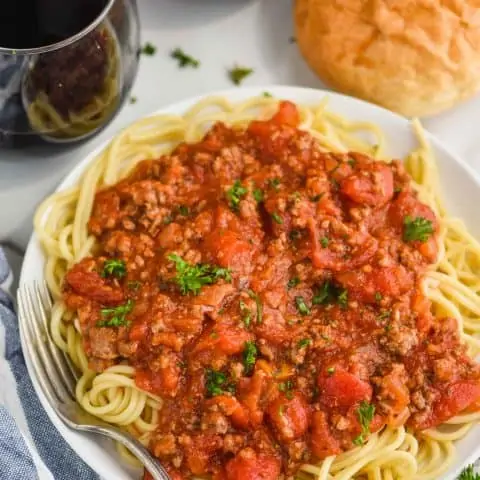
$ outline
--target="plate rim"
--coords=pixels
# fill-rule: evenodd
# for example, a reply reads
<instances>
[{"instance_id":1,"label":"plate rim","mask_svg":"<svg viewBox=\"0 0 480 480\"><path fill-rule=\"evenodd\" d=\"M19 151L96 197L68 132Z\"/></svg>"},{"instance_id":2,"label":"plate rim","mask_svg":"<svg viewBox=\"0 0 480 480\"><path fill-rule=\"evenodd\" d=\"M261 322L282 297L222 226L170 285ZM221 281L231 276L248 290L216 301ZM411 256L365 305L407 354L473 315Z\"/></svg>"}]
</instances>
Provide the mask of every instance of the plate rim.
<instances>
[{"instance_id":1,"label":"plate rim","mask_svg":"<svg viewBox=\"0 0 480 480\"><path fill-rule=\"evenodd\" d=\"M237 102L253 97L258 96L267 91L280 100L283 95L286 99L310 95L320 101L324 96L352 104L352 110L357 104L381 115L386 116L404 127L409 127L411 120L387 109L358 98L328 90L297 86L274 84L275 85L239 87L212 91L189 97L179 101L161 106L144 115L140 115L126 125L118 129L87 154L82 157L74 167L67 172L53 190L48 195L62 191L72 186L98 154L102 152L109 144L123 132L137 122L155 115L166 114L183 114L192 106L206 97L224 97L233 102ZM51 422L64 440L77 455L97 474L101 477L108 478L113 474L92 456L77 452L75 444L75 437L83 435L67 428L56 415L41 390L30 361L23 336L20 329L20 341L29 377L36 393ZM461 168L473 180L480 193L480 174L475 171L472 166L428 130L424 129L426 138L431 145L445 154ZM42 251L37 237L32 225L32 232L29 238L21 268L19 279L19 288L26 283L27 272L32 255L36 255L35 249ZM451 472L446 473L440 480L454 480L464 466L480 458L480 444L467 455L466 463L457 465L453 463L450 467ZM291 100L295 102L302 103L298 100Z\"/></svg>"}]
</instances>

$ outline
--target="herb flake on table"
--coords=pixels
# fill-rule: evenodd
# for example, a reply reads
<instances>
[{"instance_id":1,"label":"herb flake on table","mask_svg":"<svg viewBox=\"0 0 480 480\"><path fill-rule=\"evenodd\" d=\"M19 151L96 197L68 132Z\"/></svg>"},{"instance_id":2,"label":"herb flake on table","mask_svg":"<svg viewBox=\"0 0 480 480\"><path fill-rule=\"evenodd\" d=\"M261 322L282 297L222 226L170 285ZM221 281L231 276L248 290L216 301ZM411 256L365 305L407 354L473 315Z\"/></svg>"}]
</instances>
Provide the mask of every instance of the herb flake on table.
<instances>
[{"instance_id":1,"label":"herb flake on table","mask_svg":"<svg viewBox=\"0 0 480 480\"><path fill-rule=\"evenodd\" d=\"M229 70L228 71L228 75L231 81L237 86L241 84L244 79L252 74L253 74L253 69L245 67L235 66L235 67Z\"/></svg>"},{"instance_id":2,"label":"herb flake on table","mask_svg":"<svg viewBox=\"0 0 480 480\"><path fill-rule=\"evenodd\" d=\"M458 477L457 480L480 480L480 474L476 473L473 465L470 465L465 468L462 471Z\"/></svg>"},{"instance_id":3,"label":"herb flake on table","mask_svg":"<svg viewBox=\"0 0 480 480\"><path fill-rule=\"evenodd\" d=\"M177 48L172 51L170 55L173 59L177 60L179 68L183 68L187 67L198 68L200 65L200 61L187 54L180 48Z\"/></svg>"},{"instance_id":4,"label":"herb flake on table","mask_svg":"<svg viewBox=\"0 0 480 480\"><path fill-rule=\"evenodd\" d=\"M144 55L151 56L155 55L156 51L157 51L157 47L152 44L153 43L147 42L141 47L140 52L140 53Z\"/></svg>"}]
</instances>

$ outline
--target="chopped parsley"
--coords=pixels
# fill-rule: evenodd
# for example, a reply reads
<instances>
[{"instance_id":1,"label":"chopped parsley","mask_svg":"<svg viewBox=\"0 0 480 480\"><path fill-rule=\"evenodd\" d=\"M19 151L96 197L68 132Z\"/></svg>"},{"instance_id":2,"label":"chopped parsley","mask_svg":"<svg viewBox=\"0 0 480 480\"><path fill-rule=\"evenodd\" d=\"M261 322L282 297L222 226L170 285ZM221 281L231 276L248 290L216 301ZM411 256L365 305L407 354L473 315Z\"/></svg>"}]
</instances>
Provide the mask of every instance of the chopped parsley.
<instances>
[{"instance_id":1,"label":"chopped parsley","mask_svg":"<svg viewBox=\"0 0 480 480\"><path fill-rule=\"evenodd\" d=\"M297 277L293 277L293 278L289 280L287 284L287 288L290 289L295 287L300 283L300 279Z\"/></svg>"},{"instance_id":2,"label":"chopped parsley","mask_svg":"<svg viewBox=\"0 0 480 480\"><path fill-rule=\"evenodd\" d=\"M236 85L240 85L242 81L253 73L253 69L244 67L236 66L235 67L231 69L228 71L228 75L231 81Z\"/></svg>"},{"instance_id":3,"label":"chopped parsley","mask_svg":"<svg viewBox=\"0 0 480 480\"><path fill-rule=\"evenodd\" d=\"M375 295L375 300L376 302L380 302L383 298L382 294L380 292L376 292Z\"/></svg>"},{"instance_id":4,"label":"chopped parsley","mask_svg":"<svg viewBox=\"0 0 480 480\"><path fill-rule=\"evenodd\" d=\"M181 48L176 48L171 52L170 57L178 61L178 67L183 68L189 66L193 68L197 68L200 66L200 62L196 59L186 54Z\"/></svg>"},{"instance_id":5,"label":"chopped parsley","mask_svg":"<svg viewBox=\"0 0 480 480\"><path fill-rule=\"evenodd\" d=\"M370 425L373 419L375 412L375 406L363 400L360 405L357 409L357 416L362 429L361 433L358 437L354 439L353 443L356 445L364 445L366 438L370 433Z\"/></svg>"},{"instance_id":6,"label":"chopped parsley","mask_svg":"<svg viewBox=\"0 0 480 480\"><path fill-rule=\"evenodd\" d=\"M340 186L339 182L336 179L332 178L331 180L332 186L334 189L334 190L338 190Z\"/></svg>"},{"instance_id":7,"label":"chopped parsley","mask_svg":"<svg viewBox=\"0 0 480 480\"><path fill-rule=\"evenodd\" d=\"M411 216L406 216L404 220L403 240L407 242L410 241L417 241L424 242L434 233L434 229L431 221L426 219L422 217L416 217L414 220Z\"/></svg>"},{"instance_id":8,"label":"chopped parsley","mask_svg":"<svg viewBox=\"0 0 480 480\"><path fill-rule=\"evenodd\" d=\"M261 203L264 199L264 194L262 190L258 188L257 188L253 190L253 196L255 200L259 203Z\"/></svg>"},{"instance_id":9,"label":"chopped parsley","mask_svg":"<svg viewBox=\"0 0 480 480\"><path fill-rule=\"evenodd\" d=\"M281 183L279 178L272 178L274 179L269 179L268 182L269 186L275 190L277 193L279 190L280 183Z\"/></svg>"},{"instance_id":10,"label":"chopped parsley","mask_svg":"<svg viewBox=\"0 0 480 480\"><path fill-rule=\"evenodd\" d=\"M231 269L203 264L192 265L183 260L181 257L175 254L170 254L167 258L175 263L177 275L176 274L175 280L179 287L182 294L186 295L190 293L197 295L203 286L212 284L221 279L231 282Z\"/></svg>"},{"instance_id":11,"label":"chopped parsley","mask_svg":"<svg viewBox=\"0 0 480 480\"><path fill-rule=\"evenodd\" d=\"M163 224L168 225L171 223L172 223L173 219L171 215L168 215L163 218Z\"/></svg>"},{"instance_id":12,"label":"chopped parsley","mask_svg":"<svg viewBox=\"0 0 480 480\"><path fill-rule=\"evenodd\" d=\"M296 307L299 313L303 316L310 314L311 312L310 308L306 305L304 298L301 296L297 296L296 295L295 300Z\"/></svg>"},{"instance_id":13,"label":"chopped parsley","mask_svg":"<svg viewBox=\"0 0 480 480\"><path fill-rule=\"evenodd\" d=\"M153 56L156 52L157 49L156 46L155 46L149 42L145 43L140 50L140 53L144 55L151 56Z\"/></svg>"},{"instance_id":14,"label":"chopped parsley","mask_svg":"<svg viewBox=\"0 0 480 480\"><path fill-rule=\"evenodd\" d=\"M284 393L287 398L287 399L291 400L293 397L293 384L292 380L288 380L286 381L278 384L278 390L283 393Z\"/></svg>"},{"instance_id":15,"label":"chopped parsley","mask_svg":"<svg viewBox=\"0 0 480 480\"><path fill-rule=\"evenodd\" d=\"M346 289L344 289L340 291L337 296L337 302L342 308L346 308L348 304L348 290Z\"/></svg>"},{"instance_id":16,"label":"chopped parsley","mask_svg":"<svg viewBox=\"0 0 480 480\"><path fill-rule=\"evenodd\" d=\"M103 320L97 322L96 325L98 327L114 327L127 326L131 323L126 319L126 315L131 312L134 306L134 302L130 298L126 303L126 304L111 308L104 308L100 310Z\"/></svg>"},{"instance_id":17,"label":"chopped parsley","mask_svg":"<svg viewBox=\"0 0 480 480\"><path fill-rule=\"evenodd\" d=\"M127 287L131 290L138 291L141 286L141 282L137 280L133 281L128 281L127 283Z\"/></svg>"},{"instance_id":18,"label":"chopped parsley","mask_svg":"<svg viewBox=\"0 0 480 480\"><path fill-rule=\"evenodd\" d=\"M226 197L229 203L230 208L235 212L239 212L239 205L242 197L246 195L248 191L246 187L242 186L240 180L236 180L233 185L233 186L228 189L226 193Z\"/></svg>"},{"instance_id":19,"label":"chopped parsley","mask_svg":"<svg viewBox=\"0 0 480 480\"><path fill-rule=\"evenodd\" d=\"M329 244L329 240L328 237L322 237L320 241L321 245L323 248L327 248Z\"/></svg>"},{"instance_id":20,"label":"chopped parsley","mask_svg":"<svg viewBox=\"0 0 480 480\"><path fill-rule=\"evenodd\" d=\"M297 343L297 347L301 349L302 348L304 348L310 345L311 345L312 341L310 338L306 338L299 340Z\"/></svg>"},{"instance_id":21,"label":"chopped parsley","mask_svg":"<svg viewBox=\"0 0 480 480\"><path fill-rule=\"evenodd\" d=\"M289 232L289 237L291 241L293 241L298 240L301 236L301 232L298 230L294 229Z\"/></svg>"},{"instance_id":22,"label":"chopped parsley","mask_svg":"<svg viewBox=\"0 0 480 480\"><path fill-rule=\"evenodd\" d=\"M475 473L473 465L470 465L465 468L462 471L458 477L457 480L480 480L480 474Z\"/></svg>"},{"instance_id":23,"label":"chopped parsley","mask_svg":"<svg viewBox=\"0 0 480 480\"><path fill-rule=\"evenodd\" d=\"M324 195L324 193L320 193L320 194L315 195L311 197L311 201L314 202L319 202L320 200Z\"/></svg>"},{"instance_id":24,"label":"chopped parsley","mask_svg":"<svg viewBox=\"0 0 480 480\"><path fill-rule=\"evenodd\" d=\"M137 97L135 96L131 96L129 102L130 100L130 104L135 104L137 101Z\"/></svg>"},{"instance_id":25,"label":"chopped parsley","mask_svg":"<svg viewBox=\"0 0 480 480\"><path fill-rule=\"evenodd\" d=\"M378 316L378 320L383 320L390 317L391 313L391 311L389 310L385 311L384 311Z\"/></svg>"},{"instance_id":26,"label":"chopped parsley","mask_svg":"<svg viewBox=\"0 0 480 480\"><path fill-rule=\"evenodd\" d=\"M254 291L249 289L247 292L250 297L251 298L256 302L257 316L257 323L262 323L263 319L263 306L261 301L259 297Z\"/></svg>"},{"instance_id":27,"label":"chopped parsley","mask_svg":"<svg viewBox=\"0 0 480 480\"><path fill-rule=\"evenodd\" d=\"M240 310L240 312L242 316L242 321L247 328L250 326L251 320L251 312L248 308L243 300L240 300L239 304Z\"/></svg>"},{"instance_id":28,"label":"chopped parsley","mask_svg":"<svg viewBox=\"0 0 480 480\"><path fill-rule=\"evenodd\" d=\"M183 205L178 208L178 212L183 216L188 216L190 214L190 210L189 207Z\"/></svg>"},{"instance_id":29,"label":"chopped parsley","mask_svg":"<svg viewBox=\"0 0 480 480\"><path fill-rule=\"evenodd\" d=\"M283 224L283 220L281 216L276 212L273 212L271 215L273 220L278 224Z\"/></svg>"},{"instance_id":30,"label":"chopped parsley","mask_svg":"<svg viewBox=\"0 0 480 480\"><path fill-rule=\"evenodd\" d=\"M353 167L357 164L356 163L355 159L351 158L346 162L352 167Z\"/></svg>"},{"instance_id":31,"label":"chopped parsley","mask_svg":"<svg viewBox=\"0 0 480 480\"><path fill-rule=\"evenodd\" d=\"M229 383L226 374L209 368L206 370L205 381L205 385L207 392L208 396L215 396L220 395L226 392L234 393L236 387L231 383Z\"/></svg>"},{"instance_id":32,"label":"chopped parsley","mask_svg":"<svg viewBox=\"0 0 480 480\"><path fill-rule=\"evenodd\" d=\"M126 274L126 264L124 260L116 259L108 259L104 261L103 269L100 275L104 278L111 277L123 278Z\"/></svg>"},{"instance_id":33,"label":"chopped parsley","mask_svg":"<svg viewBox=\"0 0 480 480\"><path fill-rule=\"evenodd\" d=\"M395 187L394 189L394 193L398 193L402 192L402 188L400 187Z\"/></svg>"},{"instance_id":34,"label":"chopped parsley","mask_svg":"<svg viewBox=\"0 0 480 480\"><path fill-rule=\"evenodd\" d=\"M252 371L255 364L258 353L257 347L253 341L245 341L245 347L243 353L243 364L245 369L245 373L248 374Z\"/></svg>"},{"instance_id":35,"label":"chopped parsley","mask_svg":"<svg viewBox=\"0 0 480 480\"><path fill-rule=\"evenodd\" d=\"M335 373L335 367L328 367L327 370L328 375L331 376Z\"/></svg>"},{"instance_id":36,"label":"chopped parsley","mask_svg":"<svg viewBox=\"0 0 480 480\"><path fill-rule=\"evenodd\" d=\"M270 92L266 91L262 93L263 97L268 98L272 98L272 94Z\"/></svg>"},{"instance_id":37,"label":"chopped parsley","mask_svg":"<svg viewBox=\"0 0 480 480\"><path fill-rule=\"evenodd\" d=\"M314 296L312 302L315 305L321 305L331 303L333 297L334 291L334 286L327 279L317 291Z\"/></svg>"}]
</instances>

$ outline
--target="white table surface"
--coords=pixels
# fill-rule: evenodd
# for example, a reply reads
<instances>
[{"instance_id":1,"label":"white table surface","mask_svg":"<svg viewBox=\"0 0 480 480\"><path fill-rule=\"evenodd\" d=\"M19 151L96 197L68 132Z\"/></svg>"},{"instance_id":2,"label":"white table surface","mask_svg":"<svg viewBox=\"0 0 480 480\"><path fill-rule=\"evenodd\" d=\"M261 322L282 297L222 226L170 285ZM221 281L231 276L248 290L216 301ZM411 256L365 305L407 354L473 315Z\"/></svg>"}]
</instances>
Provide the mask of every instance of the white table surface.
<instances>
[{"instance_id":1,"label":"white table surface","mask_svg":"<svg viewBox=\"0 0 480 480\"><path fill-rule=\"evenodd\" d=\"M113 123L98 136L88 142L61 154L9 152L0 150L0 242L10 241L22 248L26 246L32 229L32 216L36 206L58 183L67 172L97 145L137 118L161 107L193 95L231 87L225 71L236 63L255 69L254 74L245 80L244 85L286 84L322 88L321 82L311 73L298 52L296 45L288 42L293 33L291 9L294 0L138 0L141 17L143 42L149 41L158 47L155 56L142 58L139 73L132 94L138 99L136 104L126 104ZM474 99L447 113L424 121L425 126L480 171L480 96ZM168 53L176 46L202 61L199 69L179 69Z\"/></svg>"}]
</instances>

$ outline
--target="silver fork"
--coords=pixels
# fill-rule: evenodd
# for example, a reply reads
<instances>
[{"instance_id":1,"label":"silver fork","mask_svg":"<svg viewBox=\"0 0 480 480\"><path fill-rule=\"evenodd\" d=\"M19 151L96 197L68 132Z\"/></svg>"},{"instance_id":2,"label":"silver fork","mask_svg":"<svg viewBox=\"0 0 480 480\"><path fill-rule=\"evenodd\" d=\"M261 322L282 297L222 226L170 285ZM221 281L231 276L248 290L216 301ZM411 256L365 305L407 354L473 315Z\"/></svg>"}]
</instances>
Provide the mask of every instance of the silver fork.
<instances>
[{"instance_id":1,"label":"silver fork","mask_svg":"<svg viewBox=\"0 0 480 480\"><path fill-rule=\"evenodd\" d=\"M126 447L139 459L155 480L170 480L169 476L161 465L139 441L129 434L104 422L85 411L75 400L75 386L78 375L68 356L54 344L49 331L49 322L52 305L52 301L45 283L35 283L31 286L20 286L17 296L19 311L19 327L24 337L29 358L35 371L36 377L43 393L58 416L67 426L75 430L103 435L121 443Z\"/></svg>"}]
</instances>

